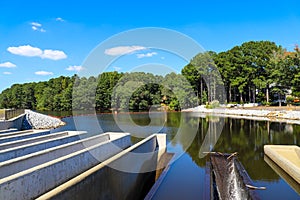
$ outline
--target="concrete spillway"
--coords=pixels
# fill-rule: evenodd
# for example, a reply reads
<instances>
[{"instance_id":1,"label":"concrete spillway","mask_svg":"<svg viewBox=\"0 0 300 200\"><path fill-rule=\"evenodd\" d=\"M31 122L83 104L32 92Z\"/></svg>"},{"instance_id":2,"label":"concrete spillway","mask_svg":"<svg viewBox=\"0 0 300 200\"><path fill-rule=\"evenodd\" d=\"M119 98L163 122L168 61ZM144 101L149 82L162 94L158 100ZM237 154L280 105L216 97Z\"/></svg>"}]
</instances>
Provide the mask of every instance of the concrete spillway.
<instances>
[{"instance_id":1,"label":"concrete spillway","mask_svg":"<svg viewBox=\"0 0 300 200\"><path fill-rule=\"evenodd\" d=\"M0 133L0 138L11 136L19 135L23 135L25 133L29 133L33 132L33 130L29 130L19 131L16 129L11 129L7 130L2 130Z\"/></svg>"},{"instance_id":2,"label":"concrete spillway","mask_svg":"<svg viewBox=\"0 0 300 200\"><path fill-rule=\"evenodd\" d=\"M53 199L70 199L74 200L89 199L91 200L96 199L140 199L144 197L143 190L148 187L148 191L152 187L145 183L150 182L155 183L155 172L152 167L156 168L159 160L166 150L166 134L155 134L146 138L140 142L119 153L90 169L82 173L70 180L39 197L38 200ZM142 154L139 159L132 155ZM132 171L127 171L129 166ZM141 173L133 173L133 171L139 172Z\"/></svg>"},{"instance_id":3,"label":"concrete spillway","mask_svg":"<svg viewBox=\"0 0 300 200\"><path fill-rule=\"evenodd\" d=\"M4 176L0 181L0 199L33 199L60 184L61 184L69 179L101 162L122 150L124 148L128 147L131 143L129 134L121 133L117 134L109 133L109 140L105 141L100 137L85 141L77 151L69 154L63 152L60 156L49 153L48 156L40 154L38 158L29 157L27 162L34 161L34 159L46 159L45 162L39 161L42 163L27 169L22 163L24 171L18 172L20 164L20 162L14 162L15 168L8 172ZM11 163L9 161L4 164ZM86 144L91 146L85 146ZM11 172L17 172L14 174ZM32 189L33 185L35 189ZM101 137L105 138L105 136Z\"/></svg>"},{"instance_id":4,"label":"concrete spillway","mask_svg":"<svg viewBox=\"0 0 300 200\"><path fill-rule=\"evenodd\" d=\"M44 135L50 134L50 131L49 130L45 130L39 131L40 130L36 131L26 131L21 134L12 135L12 133L8 134L7 136L3 137L0 138L0 144L3 143L15 141L24 139L31 138Z\"/></svg>"},{"instance_id":5,"label":"concrete spillway","mask_svg":"<svg viewBox=\"0 0 300 200\"><path fill-rule=\"evenodd\" d=\"M65 136L62 136L58 133L53 134L52 136L54 136L53 138L44 140L37 142L30 143L25 145L15 147L6 149L0 151L0 162L1 162L18 157L43 150L53 147L57 146L71 142L77 141L80 137L79 134L84 134L81 132L82 133L77 133L69 132L71 133ZM57 137L55 136L60 135L61 137Z\"/></svg>"},{"instance_id":6,"label":"concrete spillway","mask_svg":"<svg viewBox=\"0 0 300 200\"><path fill-rule=\"evenodd\" d=\"M68 131L55 133L51 133L47 130L41 131L32 130L26 131L7 130L0 133L0 199L4 199L8 200L13 199L24 200L37 198L42 199L107 199L105 198L119 199L124 197L132 199L137 198L141 198L145 196L144 192L149 190L156 178L155 168L166 149L166 134L154 134L142 140L136 144L132 146L130 133L116 133L110 132L93 136L89 135L85 132L73 131ZM142 154L137 158L131 156L134 154ZM124 172L117 167L127 167ZM133 170L133 173L126 170Z\"/></svg>"}]
</instances>

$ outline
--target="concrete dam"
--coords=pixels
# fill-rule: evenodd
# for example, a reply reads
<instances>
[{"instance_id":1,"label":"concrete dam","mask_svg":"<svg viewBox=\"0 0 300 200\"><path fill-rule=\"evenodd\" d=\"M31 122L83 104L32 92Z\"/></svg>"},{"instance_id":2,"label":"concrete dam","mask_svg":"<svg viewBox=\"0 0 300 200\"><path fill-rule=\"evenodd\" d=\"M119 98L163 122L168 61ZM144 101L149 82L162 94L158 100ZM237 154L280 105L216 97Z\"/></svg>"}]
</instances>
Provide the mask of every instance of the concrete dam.
<instances>
[{"instance_id":1,"label":"concrete dam","mask_svg":"<svg viewBox=\"0 0 300 200\"><path fill-rule=\"evenodd\" d=\"M9 127L9 129L0 130L0 199L12 200L15 199L22 200L35 199L143 199L154 184L161 171L158 167L162 161L166 151L166 134L153 134L137 143L132 145L130 134L121 132L108 132L96 135L90 135L86 132L82 131L68 131L52 133L48 130L39 130L33 129L21 131L13 127ZM135 154L141 154L140 158L136 159Z\"/></svg>"}]
</instances>

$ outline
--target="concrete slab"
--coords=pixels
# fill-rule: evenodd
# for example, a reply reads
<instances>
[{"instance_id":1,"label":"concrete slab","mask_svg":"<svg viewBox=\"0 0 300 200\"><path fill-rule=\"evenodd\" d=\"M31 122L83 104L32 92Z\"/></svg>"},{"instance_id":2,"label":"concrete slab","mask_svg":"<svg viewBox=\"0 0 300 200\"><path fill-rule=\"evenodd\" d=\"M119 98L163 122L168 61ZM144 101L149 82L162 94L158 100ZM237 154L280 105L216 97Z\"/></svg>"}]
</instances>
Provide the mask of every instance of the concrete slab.
<instances>
[{"instance_id":1,"label":"concrete slab","mask_svg":"<svg viewBox=\"0 0 300 200\"><path fill-rule=\"evenodd\" d=\"M300 149L298 146L292 145L265 145L264 147L264 151L266 155L280 167L296 181L300 184Z\"/></svg>"},{"instance_id":2,"label":"concrete slab","mask_svg":"<svg viewBox=\"0 0 300 200\"><path fill-rule=\"evenodd\" d=\"M20 157L13 159L8 160L4 162L0 162L0 179L17 173L33 167L56 159L81 150L100 143L110 140L110 136L109 132L104 134L98 135L90 137L73 142L40 151Z\"/></svg>"},{"instance_id":3,"label":"concrete slab","mask_svg":"<svg viewBox=\"0 0 300 200\"><path fill-rule=\"evenodd\" d=\"M80 135L87 133L85 132L74 132L70 131L68 135L57 138L50 139L29 144L21 146L3 150L0 151L0 162L26 155L32 153L36 152L50 148L68 143L76 141L80 139Z\"/></svg>"},{"instance_id":4,"label":"concrete slab","mask_svg":"<svg viewBox=\"0 0 300 200\"><path fill-rule=\"evenodd\" d=\"M265 154L264 159L264 160L280 177L292 188L293 188L294 191L298 193L299 197L300 195L300 184L298 183L289 175L280 167L267 156Z\"/></svg>"},{"instance_id":5,"label":"concrete slab","mask_svg":"<svg viewBox=\"0 0 300 200\"><path fill-rule=\"evenodd\" d=\"M129 134L119 133L119 138L111 141L107 141L90 147L88 148L51 161L29 169L5 178L0 179L0 199L7 199L5 200L16 199L22 200L29 199L33 199L48 191L58 185L59 185L73 177L107 159L127 147L131 144L130 136Z\"/></svg>"},{"instance_id":6,"label":"concrete slab","mask_svg":"<svg viewBox=\"0 0 300 200\"><path fill-rule=\"evenodd\" d=\"M73 135L73 133L70 133L66 131L63 132L53 133L36 137L19 140L10 142L8 142L0 144L0 151L3 150L7 149L21 146L34 143L41 141L45 141L49 139L52 139L61 137L69 135Z\"/></svg>"},{"instance_id":7,"label":"concrete slab","mask_svg":"<svg viewBox=\"0 0 300 200\"><path fill-rule=\"evenodd\" d=\"M20 140L24 139L29 138L40 136L50 134L50 131L48 130L36 130L33 132L28 132L30 133L25 132L24 134L18 135L14 135L0 138L0 144L3 143L14 141Z\"/></svg>"},{"instance_id":8,"label":"concrete slab","mask_svg":"<svg viewBox=\"0 0 300 200\"><path fill-rule=\"evenodd\" d=\"M30 130L17 131L13 131L5 133L0 134L0 138L9 137L10 136L21 135L27 133L31 133L35 130L30 129Z\"/></svg>"},{"instance_id":9,"label":"concrete slab","mask_svg":"<svg viewBox=\"0 0 300 200\"><path fill-rule=\"evenodd\" d=\"M11 129L0 130L0 135L3 134L17 131L19 130L15 128L9 128Z\"/></svg>"}]
</instances>

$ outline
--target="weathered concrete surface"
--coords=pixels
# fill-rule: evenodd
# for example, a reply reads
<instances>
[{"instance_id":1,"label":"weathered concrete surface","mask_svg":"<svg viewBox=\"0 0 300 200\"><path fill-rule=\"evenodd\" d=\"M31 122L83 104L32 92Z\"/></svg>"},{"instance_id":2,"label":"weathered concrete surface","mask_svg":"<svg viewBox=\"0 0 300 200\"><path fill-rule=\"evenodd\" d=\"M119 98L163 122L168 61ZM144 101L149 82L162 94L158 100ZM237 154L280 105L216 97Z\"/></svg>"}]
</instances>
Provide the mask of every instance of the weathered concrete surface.
<instances>
[{"instance_id":1,"label":"weathered concrete surface","mask_svg":"<svg viewBox=\"0 0 300 200\"><path fill-rule=\"evenodd\" d=\"M14 128L11 128L2 130L0 128L0 135L13 132L18 131L18 129Z\"/></svg>"},{"instance_id":2,"label":"weathered concrete surface","mask_svg":"<svg viewBox=\"0 0 300 200\"><path fill-rule=\"evenodd\" d=\"M18 135L14 135L3 137L0 138L0 144L9 142L21 140L29 138L32 138L44 135L50 134L50 131L48 130L37 130L33 132L25 132L25 134Z\"/></svg>"},{"instance_id":3,"label":"weathered concrete surface","mask_svg":"<svg viewBox=\"0 0 300 200\"><path fill-rule=\"evenodd\" d=\"M86 170L107 159L127 147L131 144L130 135L128 134L120 133L120 138L95 145L86 149L70 154L35 167L29 169L5 178L0 180L0 199L4 199L8 200L13 199L31 199L35 198L49 190Z\"/></svg>"},{"instance_id":4,"label":"weathered concrete surface","mask_svg":"<svg viewBox=\"0 0 300 200\"><path fill-rule=\"evenodd\" d=\"M25 118L25 114L23 114L15 118L8 120L0 120L0 130L6 130L12 128L14 128L18 130L21 130L24 118Z\"/></svg>"},{"instance_id":5,"label":"weathered concrete surface","mask_svg":"<svg viewBox=\"0 0 300 200\"><path fill-rule=\"evenodd\" d=\"M66 136L65 136L57 138L49 139L45 141L42 141L30 144L17 147L3 150L0 151L0 162L1 162L18 157L43 150L57 146L76 141L80 139L80 135L84 134L86 132L69 132L71 133Z\"/></svg>"},{"instance_id":6,"label":"weathered concrete surface","mask_svg":"<svg viewBox=\"0 0 300 200\"><path fill-rule=\"evenodd\" d=\"M10 142L5 143L1 143L0 146L0 151L6 149L17 147L42 141L45 141L49 139L59 138L65 136L70 135L69 132L65 131L66 132L60 132L53 134L49 134L36 137L24 139Z\"/></svg>"},{"instance_id":7,"label":"weathered concrete surface","mask_svg":"<svg viewBox=\"0 0 300 200\"><path fill-rule=\"evenodd\" d=\"M66 144L55 147L40 151L20 157L13 159L8 160L4 162L0 162L0 179L14 174L33 167L67 155L83 149L109 140L111 135L108 133L103 134L91 137Z\"/></svg>"},{"instance_id":8,"label":"weathered concrete surface","mask_svg":"<svg viewBox=\"0 0 300 200\"><path fill-rule=\"evenodd\" d=\"M297 192L300 197L300 184L296 181L281 168L267 156L265 154L264 159L264 160L272 169L273 170L292 188L293 188L295 192Z\"/></svg>"},{"instance_id":9,"label":"weathered concrete surface","mask_svg":"<svg viewBox=\"0 0 300 200\"><path fill-rule=\"evenodd\" d=\"M264 151L267 156L272 160L288 174L293 178L300 184L300 149L298 146L292 145L265 145L264 147Z\"/></svg>"},{"instance_id":10,"label":"weathered concrete surface","mask_svg":"<svg viewBox=\"0 0 300 200\"><path fill-rule=\"evenodd\" d=\"M14 131L4 132L0 134L0 138L11 136L17 135L21 135L25 133L29 133L34 131L35 130L31 130L17 131L16 129L11 129L16 131Z\"/></svg>"},{"instance_id":11,"label":"weathered concrete surface","mask_svg":"<svg viewBox=\"0 0 300 200\"><path fill-rule=\"evenodd\" d=\"M142 191L149 191L155 180L155 171L159 157L162 153L166 151L166 134L154 134L134 145L99 164L68 181L43 195L38 198L39 200L50 199L70 199L74 200L87 199L91 200L96 199L142 199L147 195ZM126 170L130 168L137 173L134 173L127 171L122 171L122 168ZM141 155L137 157L132 155Z\"/></svg>"},{"instance_id":12,"label":"weathered concrete surface","mask_svg":"<svg viewBox=\"0 0 300 200\"><path fill-rule=\"evenodd\" d=\"M31 127L31 128L36 129L46 129L57 128L57 127L65 125L65 123L59 119L46 115L42 114L29 110L25 110L25 119Z\"/></svg>"}]
</instances>

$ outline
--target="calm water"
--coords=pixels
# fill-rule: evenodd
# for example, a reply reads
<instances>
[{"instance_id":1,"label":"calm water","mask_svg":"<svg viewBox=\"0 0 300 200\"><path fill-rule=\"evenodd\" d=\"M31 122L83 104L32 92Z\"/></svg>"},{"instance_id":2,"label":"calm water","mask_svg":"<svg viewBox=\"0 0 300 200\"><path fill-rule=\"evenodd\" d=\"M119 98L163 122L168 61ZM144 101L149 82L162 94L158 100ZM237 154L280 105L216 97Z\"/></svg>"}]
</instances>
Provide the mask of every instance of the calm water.
<instances>
[{"instance_id":1,"label":"calm water","mask_svg":"<svg viewBox=\"0 0 300 200\"><path fill-rule=\"evenodd\" d=\"M299 195L264 161L263 145L268 144L293 144L300 145L300 126L283 123L227 118L213 116L197 116L197 114L187 113L153 113L149 115L145 113L140 114L119 114L114 118L112 114L105 114L97 115L97 119L93 116L82 116L62 118L67 122L67 126L56 129L53 131L70 130L86 130L93 134L109 131L123 131L132 133L137 137L143 135L143 137L154 132L162 132L167 133L168 146L167 151L177 153L171 165L169 172L154 199L203 199L204 196L205 168L206 159L201 152L210 150L229 153L234 152L239 152L238 157L256 186L266 186L267 190L259 191L259 195L264 199L300 199ZM134 137L132 141L138 141Z\"/></svg>"}]
</instances>

